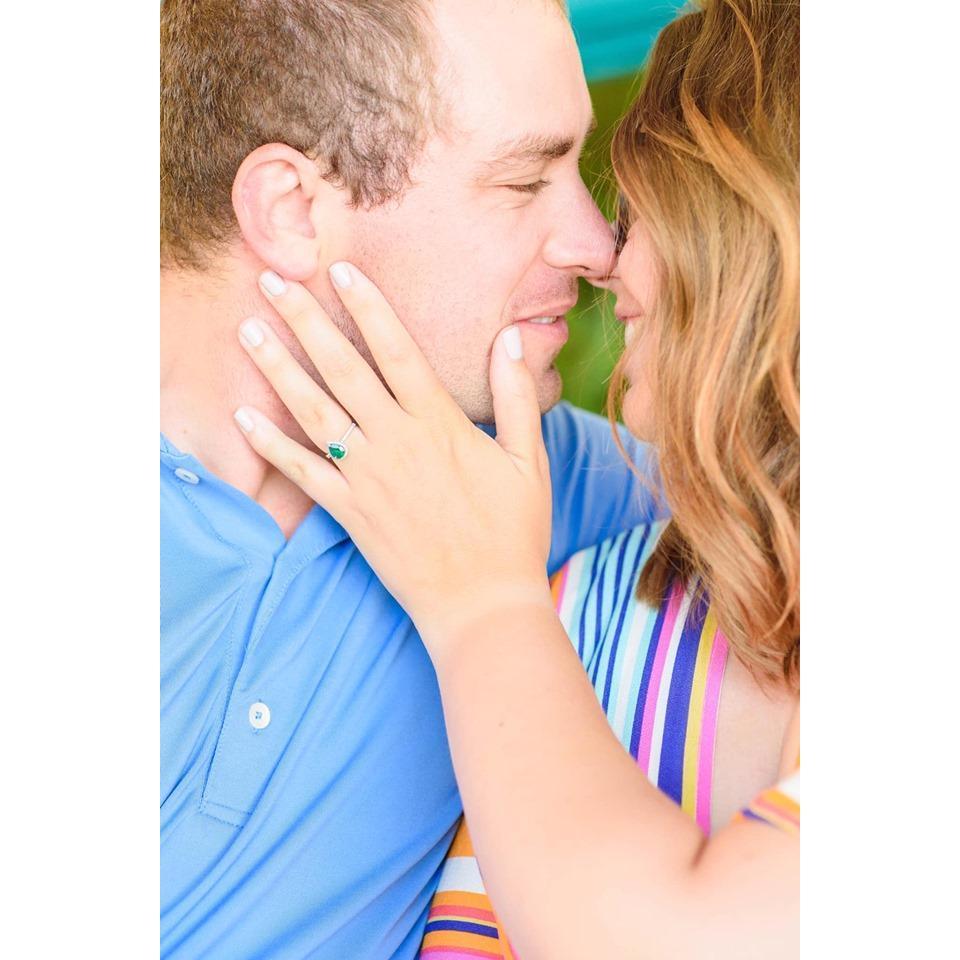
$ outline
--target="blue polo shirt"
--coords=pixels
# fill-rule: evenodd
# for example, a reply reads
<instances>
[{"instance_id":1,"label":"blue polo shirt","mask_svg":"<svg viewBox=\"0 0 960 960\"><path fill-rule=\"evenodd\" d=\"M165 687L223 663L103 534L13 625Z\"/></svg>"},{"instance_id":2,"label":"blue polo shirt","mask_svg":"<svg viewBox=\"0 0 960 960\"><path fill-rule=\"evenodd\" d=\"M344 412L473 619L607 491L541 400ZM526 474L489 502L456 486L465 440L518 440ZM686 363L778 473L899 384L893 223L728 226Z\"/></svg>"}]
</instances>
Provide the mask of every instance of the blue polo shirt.
<instances>
[{"instance_id":1,"label":"blue polo shirt","mask_svg":"<svg viewBox=\"0 0 960 960\"><path fill-rule=\"evenodd\" d=\"M416 957L432 893L461 810L433 667L410 621L336 522L316 506L288 540L259 505L163 439L161 449L161 948L164 958L375 960ZM563 404L543 417L555 499L551 571L576 551L653 518L652 501L621 460L606 420ZM643 462L647 452L628 440L636 460Z\"/></svg>"}]
</instances>

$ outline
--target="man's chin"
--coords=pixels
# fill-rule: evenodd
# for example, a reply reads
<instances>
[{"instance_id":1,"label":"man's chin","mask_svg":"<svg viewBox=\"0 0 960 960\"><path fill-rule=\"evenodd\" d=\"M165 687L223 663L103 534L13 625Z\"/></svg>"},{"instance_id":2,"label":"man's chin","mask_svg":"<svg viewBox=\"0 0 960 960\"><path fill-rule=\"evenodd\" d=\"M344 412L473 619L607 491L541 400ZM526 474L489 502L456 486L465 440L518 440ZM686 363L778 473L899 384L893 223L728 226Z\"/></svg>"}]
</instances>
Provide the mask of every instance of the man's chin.
<instances>
[{"instance_id":1,"label":"man's chin","mask_svg":"<svg viewBox=\"0 0 960 960\"><path fill-rule=\"evenodd\" d=\"M562 378L558 370L551 368L536 377L536 389L538 404L541 414L545 413L555 406L562 398ZM458 404L471 421L480 425L494 425L495 421L492 396L488 393L483 400L477 398L473 403L463 398L458 398Z\"/></svg>"},{"instance_id":2,"label":"man's chin","mask_svg":"<svg viewBox=\"0 0 960 960\"><path fill-rule=\"evenodd\" d=\"M545 413L555 406L561 399L563 383L561 374L555 367L551 367L537 379L537 395L541 413Z\"/></svg>"}]
</instances>

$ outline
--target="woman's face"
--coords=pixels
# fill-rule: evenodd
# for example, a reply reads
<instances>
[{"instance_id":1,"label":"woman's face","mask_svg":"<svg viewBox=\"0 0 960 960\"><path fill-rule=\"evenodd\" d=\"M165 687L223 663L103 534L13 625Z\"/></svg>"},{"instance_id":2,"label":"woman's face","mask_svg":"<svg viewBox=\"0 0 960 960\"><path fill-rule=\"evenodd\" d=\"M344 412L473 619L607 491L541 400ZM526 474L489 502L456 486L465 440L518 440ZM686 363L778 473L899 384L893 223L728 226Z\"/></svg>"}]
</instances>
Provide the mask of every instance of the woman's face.
<instances>
[{"instance_id":1,"label":"woman's face","mask_svg":"<svg viewBox=\"0 0 960 960\"><path fill-rule=\"evenodd\" d=\"M658 279L653 244L642 222L634 221L626 235L615 270L605 284L616 296L616 317L625 324L625 371L628 387L623 399L623 421L633 435L643 440L652 440L654 435L654 402L657 377L656 361L658 346L656 333L650 320L656 297Z\"/></svg>"}]
</instances>

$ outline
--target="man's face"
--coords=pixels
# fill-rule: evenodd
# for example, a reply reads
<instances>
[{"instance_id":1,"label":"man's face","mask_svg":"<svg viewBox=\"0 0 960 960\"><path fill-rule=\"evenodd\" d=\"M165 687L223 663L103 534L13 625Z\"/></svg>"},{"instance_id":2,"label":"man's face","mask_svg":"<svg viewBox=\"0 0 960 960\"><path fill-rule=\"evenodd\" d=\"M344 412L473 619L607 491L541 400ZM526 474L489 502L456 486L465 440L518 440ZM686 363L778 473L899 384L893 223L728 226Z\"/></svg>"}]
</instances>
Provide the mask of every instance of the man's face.
<instances>
[{"instance_id":1,"label":"man's face","mask_svg":"<svg viewBox=\"0 0 960 960\"><path fill-rule=\"evenodd\" d=\"M592 109L573 34L564 16L545 0L434 0L433 13L439 40L439 91L449 107L443 131L430 139L412 171L413 185L398 202L351 215L350 251L343 251L381 287L454 398L474 422L493 421L488 375L490 351L499 330L519 321L526 360L536 378L542 410L558 402L562 382L552 363L568 336L562 316L576 303L578 275L603 275L612 264L612 234L580 177L577 158L592 121ZM539 324L536 318L560 318Z\"/></svg>"}]
</instances>

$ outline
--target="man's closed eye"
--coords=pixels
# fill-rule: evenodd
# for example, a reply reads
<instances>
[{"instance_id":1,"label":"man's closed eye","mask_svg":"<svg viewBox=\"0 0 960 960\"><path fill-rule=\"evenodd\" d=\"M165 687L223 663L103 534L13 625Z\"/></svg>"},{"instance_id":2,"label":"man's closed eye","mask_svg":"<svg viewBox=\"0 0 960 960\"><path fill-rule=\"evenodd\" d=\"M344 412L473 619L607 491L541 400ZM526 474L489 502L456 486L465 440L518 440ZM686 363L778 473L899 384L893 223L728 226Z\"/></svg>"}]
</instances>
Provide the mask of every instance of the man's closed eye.
<instances>
[{"instance_id":1,"label":"man's closed eye","mask_svg":"<svg viewBox=\"0 0 960 960\"><path fill-rule=\"evenodd\" d=\"M507 188L518 192L535 195L541 192L544 188L550 184L549 180L540 179L532 182L519 184L503 184Z\"/></svg>"}]
</instances>

